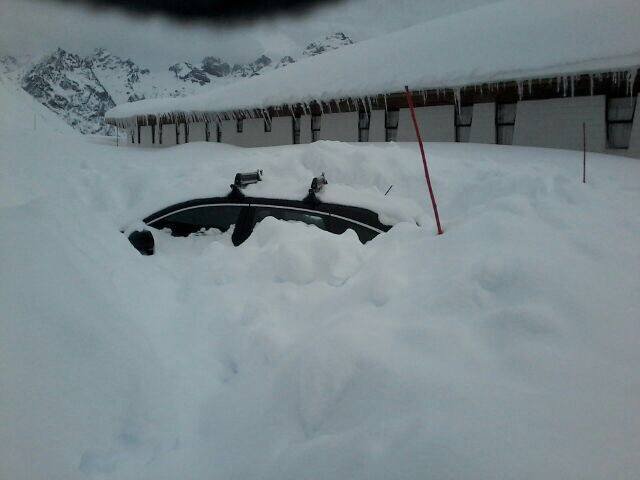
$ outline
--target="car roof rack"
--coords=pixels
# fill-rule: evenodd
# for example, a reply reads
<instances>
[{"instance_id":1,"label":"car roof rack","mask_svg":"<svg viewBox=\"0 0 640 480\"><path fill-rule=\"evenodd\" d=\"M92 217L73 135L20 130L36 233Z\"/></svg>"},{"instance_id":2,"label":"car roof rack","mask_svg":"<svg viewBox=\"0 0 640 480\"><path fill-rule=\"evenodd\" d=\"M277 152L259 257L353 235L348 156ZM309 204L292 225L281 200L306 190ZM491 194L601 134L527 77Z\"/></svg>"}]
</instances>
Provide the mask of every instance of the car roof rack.
<instances>
[{"instance_id":1,"label":"car roof rack","mask_svg":"<svg viewBox=\"0 0 640 480\"><path fill-rule=\"evenodd\" d=\"M235 175L234 183L230 185L231 191L228 196L229 198L236 199L246 198L242 190L247 186L261 181L263 176L263 170L259 169L255 171L243 173L240 172ZM316 194L322 191L324 186L328 184L324 172L321 175L313 178L307 194L303 201L312 205L317 205L322 203Z\"/></svg>"},{"instance_id":2,"label":"car roof rack","mask_svg":"<svg viewBox=\"0 0 640 480\"><path fill-rule=\"evenodd\" d=\"M303 201L314 205L321 203L316 194L322 191L323 187L328 184L324 172L319 176L313 178L307 195Z\"/></svg>"},{"instance_id":3,"label":"car roof rack","mask_svg":"<svg viewBox=\"0 0 640 480\"><path fill-rule=\"evenodd\" d=\"M234 183L230 185L232 192L231 190L230 196L235 197L244 197L244 194L240 191L247 186L258 182L262 180L263 170L259 169L253 172L239 173L235 174Z\"/></svg>"}]
</instances>

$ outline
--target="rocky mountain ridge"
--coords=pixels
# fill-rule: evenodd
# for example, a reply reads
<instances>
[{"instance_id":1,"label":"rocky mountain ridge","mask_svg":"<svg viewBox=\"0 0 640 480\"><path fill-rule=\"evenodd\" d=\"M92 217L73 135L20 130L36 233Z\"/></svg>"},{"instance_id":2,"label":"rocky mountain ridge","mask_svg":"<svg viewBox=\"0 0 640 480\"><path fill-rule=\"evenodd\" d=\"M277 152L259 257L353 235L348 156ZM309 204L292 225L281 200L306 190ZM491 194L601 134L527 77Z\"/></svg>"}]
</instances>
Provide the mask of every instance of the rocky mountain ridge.
<instances>
[{"instance_id":1,"label":"rocky mountain ridge","mask_svg":"<svg viewBox=\"0 0 640 480\"><path fill-rule=\"evenodd\" d=\"M274 69L284 68L300 59L324 53L354 43L349 37L340 31L306 46L297 59L291 56L283 56L277 61L264 54L253 61L245 64L231 64L216 56L206 56L199 64L186 61L173 64L164 71L151 71L138 65L130 59L124 59L99 47L89 55L83 57L60 48L36 60L7 56L0 57L0 73L18 84L42 104L60 116L69 124L81 132L88 134L114 134L114 128L104 123L104 113L117 104L149 98L185 96L205 91L216 86L263 74Z\"/></svg>"}]
</instances>

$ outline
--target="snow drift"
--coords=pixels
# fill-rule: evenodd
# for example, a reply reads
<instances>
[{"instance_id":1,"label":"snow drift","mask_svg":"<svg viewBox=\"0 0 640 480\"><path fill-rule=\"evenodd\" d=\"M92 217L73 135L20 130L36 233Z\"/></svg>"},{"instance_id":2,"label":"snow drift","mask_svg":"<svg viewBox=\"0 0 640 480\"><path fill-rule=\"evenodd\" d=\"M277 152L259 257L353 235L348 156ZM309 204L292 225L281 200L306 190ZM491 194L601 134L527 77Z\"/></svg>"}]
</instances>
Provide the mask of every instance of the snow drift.
<instances>
[{"instance_id":1,"label":"snow drift","mask_svg":"<svg viewBox=\"0 0 640 480\"><path fill-rule=\"evenodd\" d=\"M353 479L636 478L640 468L639 365L640 164L635 160L594 154L588 156L588 184L580 183L581 156L576 152L467 144L426 144L446 234L435 236L416 144L344 144L333 142L255 149L200 142L160 150L120 148L76 135L12 127L6 119L33 107L1 91L0 149L0 478L15 480L62 479ZM223 234L181 239L160 236L156 255L142 258L119 232L121 226L178 200L224 192L236 171L264 168L264 185L306 186L313 175L325 171L331 185L354 201L381 196L393 184L389 197L408 218L364 246L351 231L338 237L309 226L266 219L239 249Z\"/></svg>"}]
</instances>

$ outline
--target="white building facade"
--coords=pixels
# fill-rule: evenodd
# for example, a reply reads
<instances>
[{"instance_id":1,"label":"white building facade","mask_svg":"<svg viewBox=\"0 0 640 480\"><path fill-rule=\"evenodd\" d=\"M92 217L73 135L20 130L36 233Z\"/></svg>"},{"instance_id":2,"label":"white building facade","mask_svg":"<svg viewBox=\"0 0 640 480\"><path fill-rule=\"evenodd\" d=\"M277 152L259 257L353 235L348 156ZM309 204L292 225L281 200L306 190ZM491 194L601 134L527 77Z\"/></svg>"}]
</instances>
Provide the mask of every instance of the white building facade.
<instances>
[{"instance_id":1,"label":"white building facade","mask_svg":"<svg viewBox=\"0 0 640 480\"><path fill-rule=\"evenodd\" d=\"M585 139L587 152L611 153L640 158L640 119L638 96L611 96L595 95L518 101L511 103L483 102L459 107L455 104L416 107L415 112L424 142L463 142L542 147L576 150L582 150ZM221 142L244 147L258 147L309 143L320 140L355 142L415 141L416 137L409 109L401 107L396 109L376 109L348 112L322 112L315 114L287 115L268 117L225 119L206 121L144 125L129 128L128 143L133 146L146 147L163 147L198 141ZM584 124L587 138L582 138Z\"/></svg>"}]
</instances>

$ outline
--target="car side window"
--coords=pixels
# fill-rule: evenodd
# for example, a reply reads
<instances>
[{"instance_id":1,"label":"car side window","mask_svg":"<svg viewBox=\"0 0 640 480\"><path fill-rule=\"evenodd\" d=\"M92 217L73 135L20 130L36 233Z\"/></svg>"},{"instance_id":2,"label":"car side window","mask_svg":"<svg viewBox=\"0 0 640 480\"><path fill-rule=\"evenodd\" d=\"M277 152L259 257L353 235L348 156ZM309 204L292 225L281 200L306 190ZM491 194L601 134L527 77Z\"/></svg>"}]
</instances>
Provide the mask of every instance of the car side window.
<instances>
[{"instance_id":1,"label":"car side window","mask_svg":"<svg viewBox=\"0 0 640 480\"><path fill-rule=\"evenodd\" d=\"M200 206L187 208L168 215L150 223L150 226L160 229L169 228L174 236L187 236L198 231L203 228L206 229L214 228L224 232L237 222L242 207L238 206L218 205L212 206Z\"/></svg>"},{"instance_id":2,"label":"car side window","mask_svg":"<svg viewBox=\"0 0 640 480\"><path fill-rule=\"evenodd\" d=\"M378 235L378 232L372 229L345 219L333 216L332 215L328 227L328 231L338 235L342 234L348 229L354 230L361 242L365 243L371 240Z\"/></svg>"},{"instance_id":3,"label":"car side window","mask_svg":"<svg viewBox=\"0 0 640 480\"><path fill-rule=\"evenodd\" d=\"M328 230L328 226L329 216L321 214L307 211L290 209L286 208L268 207L257 206L256 208L255 225L264 219L264 218L271 217L281 220L290 221L299 221L309 225L314 225L323 230Z\"/></svg>"}]
</instances>

